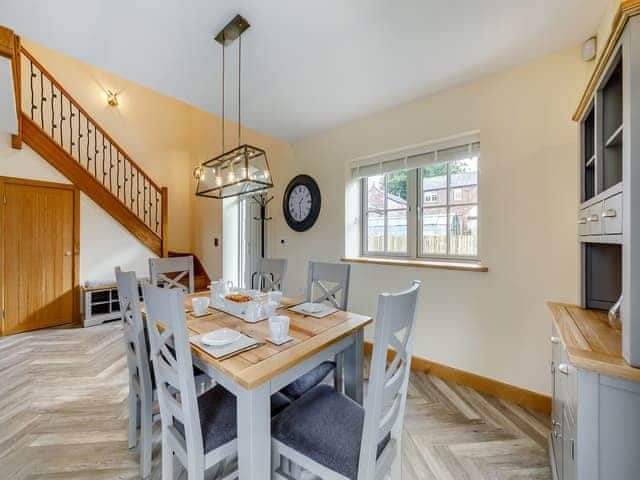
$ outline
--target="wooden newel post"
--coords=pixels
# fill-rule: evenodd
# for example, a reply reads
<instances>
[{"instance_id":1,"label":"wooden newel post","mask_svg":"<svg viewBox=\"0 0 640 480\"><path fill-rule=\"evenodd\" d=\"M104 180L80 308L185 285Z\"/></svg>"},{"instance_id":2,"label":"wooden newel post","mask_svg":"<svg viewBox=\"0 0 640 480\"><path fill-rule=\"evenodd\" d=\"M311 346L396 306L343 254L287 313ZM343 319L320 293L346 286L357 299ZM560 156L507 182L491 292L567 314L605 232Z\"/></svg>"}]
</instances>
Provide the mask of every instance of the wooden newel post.
<instances>
[{"instance_id":1,"label":"wooden newel post","mask_svg":"<svg viewBox=\"0 0 640 480\"><path fill-rule=\"evenodd\" d=\"M14 87L14 92L16 105L17 123L17 134L12 134L12 147L18 149L22 148L22 119L21 96L21 69L20 65L21 51L20 40L19 36L15 35L13 31L0 25L0 55L9 59L11 63Z\"/></svg>"},{"instance_id":2,"label":"wooden newel post","mask_svg":"<svg viewBox=\"0 0 640 480\"><path fill-rule=\"evenodd\" d=\"M162 197L161 202L161 216L162 220L161 229L161 251L162 257L168 257L168 191L168 187L161 187L161 194Z\"/></svg>"}]
</instances>

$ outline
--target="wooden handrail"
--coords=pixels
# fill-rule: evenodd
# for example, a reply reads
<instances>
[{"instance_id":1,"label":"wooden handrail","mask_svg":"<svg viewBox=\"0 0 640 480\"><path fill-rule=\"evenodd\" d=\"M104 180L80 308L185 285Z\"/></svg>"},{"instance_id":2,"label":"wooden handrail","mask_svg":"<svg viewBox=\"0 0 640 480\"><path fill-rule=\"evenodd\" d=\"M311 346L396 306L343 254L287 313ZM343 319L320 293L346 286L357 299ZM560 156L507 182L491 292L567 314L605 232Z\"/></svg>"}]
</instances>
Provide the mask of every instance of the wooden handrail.
<instances>
[{"instance_id":1,"label":"wooden handrail","mask_svg":"<svg viewBox=\"0 0 640 480\"><path fill-rule=\"evenodd\" d=\"M100 125L79 103L41 63L37 61L29 51L22 46L20 52L25 55L48 79L67 99L73 106L89 120L100 133L103 138L111 143L136 169L150 184L159 191L162 191L162 187L155 183L133 159Z\"/></svg>"}]
</instances>

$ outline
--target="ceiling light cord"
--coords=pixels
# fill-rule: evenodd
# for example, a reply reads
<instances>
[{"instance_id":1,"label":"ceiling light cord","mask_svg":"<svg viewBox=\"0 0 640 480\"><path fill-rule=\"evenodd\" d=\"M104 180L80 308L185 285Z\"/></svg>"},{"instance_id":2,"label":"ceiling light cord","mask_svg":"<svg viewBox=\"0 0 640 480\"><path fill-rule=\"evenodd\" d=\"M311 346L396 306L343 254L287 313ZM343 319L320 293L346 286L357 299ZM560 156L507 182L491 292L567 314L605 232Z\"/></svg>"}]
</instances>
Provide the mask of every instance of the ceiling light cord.
<instances>
[{"instance_id":1,"label":"ceiling light cord","mask_svg":"<svg viewBox=\"0 0 640 480\"><path fill-rule=\"evenodd\" d=\"M242 56L241 58L242 52L242 34L239 35L238 64L238 147L241 143L241 66Z\"/></svg>"},{"instance_id":2,"label":"ceiling light cord","mask_svg":"<svg viewBox=\"0 0 640 480\"><path fill-rule=\"evenodd\" d=\"M225 47L226 49L224 34L223 32L222 41L223 46L222 51L222 146L221 144L222 150L221 154L225 152Z\"/></svg>"}]
</instances>

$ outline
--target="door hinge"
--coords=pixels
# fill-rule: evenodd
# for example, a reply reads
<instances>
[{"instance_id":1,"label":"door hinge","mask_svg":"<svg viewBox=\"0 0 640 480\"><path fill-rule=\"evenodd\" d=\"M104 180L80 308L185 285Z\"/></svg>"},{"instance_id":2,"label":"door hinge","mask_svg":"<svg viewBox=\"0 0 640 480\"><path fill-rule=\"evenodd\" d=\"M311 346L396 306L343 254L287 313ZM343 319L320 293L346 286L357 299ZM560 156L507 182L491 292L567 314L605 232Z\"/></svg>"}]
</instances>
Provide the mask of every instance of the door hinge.
<instances>
[{"instance_id":1,"label":"door hinge","mask_svg":"<svg viewBox=\"0 0 640 480\"><path fill-rule=\"evenodd\" d=\"M2 319L5 320L6 320L6 311L4 308L2 311Z\"/></svg>"},{"instance_id":2,"label":"door hinge","mask_svg":"<svg viewBox=\"0 0 640 480\"><path fill-rule=\"evenodd\" d=\"M7 199L6 194L3 194L3 196L2 203L6 205L7 203Z\"/></svg>"}]
</instances>

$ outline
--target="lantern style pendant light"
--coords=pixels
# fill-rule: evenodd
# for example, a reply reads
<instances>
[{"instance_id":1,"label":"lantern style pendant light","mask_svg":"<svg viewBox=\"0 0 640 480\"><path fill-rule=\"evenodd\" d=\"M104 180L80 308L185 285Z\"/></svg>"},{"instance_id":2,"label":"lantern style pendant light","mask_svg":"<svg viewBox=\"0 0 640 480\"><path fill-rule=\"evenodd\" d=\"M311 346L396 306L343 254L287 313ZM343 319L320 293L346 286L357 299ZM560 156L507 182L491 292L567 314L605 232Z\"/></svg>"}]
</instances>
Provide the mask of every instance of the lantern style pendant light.
<instances>
[{"instance_id":1,"label":"lantern style pendant light","mask_svg":"<svg viewBox=\"0 0 640 480\"><path fill-rule=\"evenodd\" d=\"M272 179L268 164L266 152L262 149L248 144L241 144L241 70L242 34L251 26L241 15L237 16L219 32L215 38L222 46L222 154L203 163L194 169L194 176L197 180L196 195L200 196L220 199L230 197L259 192L273 187ZM225 137L224 133L225 115L224 103L225 93L225 47L233 42L238 39L238 147L225 152Z\"/></svg>"}]
</instances>

